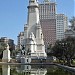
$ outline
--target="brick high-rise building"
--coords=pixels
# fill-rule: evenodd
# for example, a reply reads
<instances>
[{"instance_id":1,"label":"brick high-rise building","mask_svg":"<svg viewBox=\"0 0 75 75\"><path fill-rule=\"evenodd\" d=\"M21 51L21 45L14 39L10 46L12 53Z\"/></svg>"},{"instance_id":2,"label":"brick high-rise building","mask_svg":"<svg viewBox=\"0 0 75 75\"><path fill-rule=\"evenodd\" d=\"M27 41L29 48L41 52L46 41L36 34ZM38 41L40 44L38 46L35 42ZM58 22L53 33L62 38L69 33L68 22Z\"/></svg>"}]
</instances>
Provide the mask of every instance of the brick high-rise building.
<instances>
[{"instance_id":1,"label":"brick high-rise building","mask_svg":"<svg viewBox=\"0 0 75 75\"><path fill-rule=\"evenodd\" d=\"M40 21L41 24L44 37L45 45L47 49L48 44L50 44L54 45L54 44L56 40L56 2L51 2L48 0L44 0L44 2L40 4L39 5Z\"/></svg>"}]
</instances>

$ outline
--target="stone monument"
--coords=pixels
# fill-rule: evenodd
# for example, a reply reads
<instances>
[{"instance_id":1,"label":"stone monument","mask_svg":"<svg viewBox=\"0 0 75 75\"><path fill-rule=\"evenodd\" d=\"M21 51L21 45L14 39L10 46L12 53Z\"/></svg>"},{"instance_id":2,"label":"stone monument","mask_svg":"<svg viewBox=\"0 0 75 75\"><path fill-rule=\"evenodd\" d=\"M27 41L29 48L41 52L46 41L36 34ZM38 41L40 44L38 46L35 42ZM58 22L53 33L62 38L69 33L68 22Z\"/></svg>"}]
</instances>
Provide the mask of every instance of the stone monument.
<instances>
[{"instance_id":1,"label":"stone monument","mask_svg":"<svg viewBox=\"0 0 75 75\"><path fill-rule=\"evenodd\" d=\"M6 50L3 51L3 55L2 62L10 62L10 58L11 60L10 55L9 45L7 44Z\"/></svg>"},{"instance_id":2,"label":"stone monument","mask_svg":"<svg viewBox=\"0 0 75 75\"><path fill-rule=\"evenodd\" d=\"M46 52L45 51L45 44L44 43L42 29L40 24L39 15L39 6L37 0L29 0L28 13L28 18L27 23L24 28L24 38L23 45L25 46L25 50L27 51L30 50L31 59L32 58L46 58L47 56Z\"/></svg>"}]
</instances>

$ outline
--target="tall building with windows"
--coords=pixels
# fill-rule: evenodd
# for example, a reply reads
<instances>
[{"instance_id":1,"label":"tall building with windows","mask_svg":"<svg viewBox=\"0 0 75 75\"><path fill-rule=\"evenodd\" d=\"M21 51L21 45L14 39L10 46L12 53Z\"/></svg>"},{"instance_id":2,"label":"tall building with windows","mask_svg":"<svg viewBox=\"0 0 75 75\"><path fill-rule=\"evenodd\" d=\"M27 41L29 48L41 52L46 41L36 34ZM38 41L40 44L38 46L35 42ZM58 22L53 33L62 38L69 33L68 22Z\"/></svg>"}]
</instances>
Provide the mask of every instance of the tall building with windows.
<instances>
[{"instance_id":1,"label":"tall building with windows","mask_svg":"<svg viewBox=\"0 0 75 75\"><path fill-rule=\"evenodd\" d=\"M50 0L44 0L42 4L41 2L39 5L39 9L40 19L55 19L56 11L56 2L50 2Z\"/></svg>"},{"instance_id":2,"label":"tall building with windows","mask_svg":"<svg viewBox=\"0 0 75 75\"><path fill-rule=\"evenodd\" d=\"M65 32L68 28L67 24L68 25L67 17L63 14L57 14L56 17L56 39L59 40L63 39L65 36L64 34Z\"/></svg>"},{"instance_id":3,"label":"tall building with windows","mask_svg":"<svg viewBox=\"0 0 75 75\"><path fill-rule=\"evenodd\" d=\"M54 45L54 44L56 40L56 2L51 2L48 0L44 0L44 2L40 4L39 5L40 21L41 25L44 37L44 40L46 48L48 48L46 47L50 44Z\"/></svg>"}]
</instances>

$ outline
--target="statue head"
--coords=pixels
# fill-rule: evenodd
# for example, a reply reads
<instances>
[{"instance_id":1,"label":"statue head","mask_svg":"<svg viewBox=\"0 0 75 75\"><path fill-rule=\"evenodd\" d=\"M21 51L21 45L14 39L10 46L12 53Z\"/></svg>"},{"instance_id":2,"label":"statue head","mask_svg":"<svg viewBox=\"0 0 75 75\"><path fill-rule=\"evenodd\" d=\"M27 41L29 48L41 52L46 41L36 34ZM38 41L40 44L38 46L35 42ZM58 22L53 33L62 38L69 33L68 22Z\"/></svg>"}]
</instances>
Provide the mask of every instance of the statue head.
<instances>
[{"instance_id":1,"label":"statue head","mask_svg":"<svg viewBox=\"0 0 75 75\"><path fill-rule=\"evenodd\" d=\"M7 43L6 50L9 50L9 45Z\"/></svg>"}]
</instances>

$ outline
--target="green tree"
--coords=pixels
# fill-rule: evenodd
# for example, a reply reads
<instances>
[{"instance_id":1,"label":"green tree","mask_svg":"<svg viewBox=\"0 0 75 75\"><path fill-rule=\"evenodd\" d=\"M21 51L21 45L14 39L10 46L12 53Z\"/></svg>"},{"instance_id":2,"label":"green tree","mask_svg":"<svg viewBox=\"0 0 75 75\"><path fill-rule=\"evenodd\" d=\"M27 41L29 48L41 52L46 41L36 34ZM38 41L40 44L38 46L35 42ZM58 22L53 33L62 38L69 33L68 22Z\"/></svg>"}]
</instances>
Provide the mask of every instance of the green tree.
<instances>
[{"instance_id":1,"label":"green tree","mask_svg":"<svg viewBox=\"0 0 75 75\"><path fill-rule=\"evenodd\" d=\"M71 27L75 30L75 17L73 16L71 20L70 18Z\"/></svg>"},{"instance_id":2,"label":"green tree","mask_svg":"<svg viewBox=\"0 0 75 75\"><path fill-rule=\"evenodd\" d=\"M64 48L65 52L64 50L64 55L68 65L71 65L72 58L74 58L75 54L75 37L68 37L68 39L67 37L65 41L66 43L66 44Z\"/></svg>"},{"instance_id":3,"label":"green tree","mask_svg":"<svg viewBox=\"0 0 75 75\"><path fill-rule=\"evenodd\" d=\"M74 57L75 53L75 37L69 37L60 41L57 41L54 46L53 49L54 56L55 56L60 60L62 60L65 61L63 60L67 61L67 65L71 65L72 58Z\"/></svg>"},{"instance_id":4,"label":"green tree","mask_svg":"<svg viewBox=\"0 0 75 75\"><path fill-rule=\"evenodd\" d=\"M47 48L47 54L48 56L52 56L52 44L49 44Z\"/></svg>"},{"instance_id":5,"label":"green tree","mask_svg":"<svg viewBox=\"0 0 75 75\"><path fill-rule=\"evenodd\" d=\"M62 41L57 40L55 44L52 49L53 55L57 57L56 58L60 59L59 60L59 61L62 60L63 54L63 48L61 42Z\"/></svg>"},{"instance_id":6,"label":"green tree","mask_svg":"<svg viewBox=\"0 0 75 75\"><path fill-rule=\"evenodd\" d=\"M7 43L0 42L0 58L2 58L3 51L4 51L7 45L5 44Z\"/></svg>"}]
</instances>

